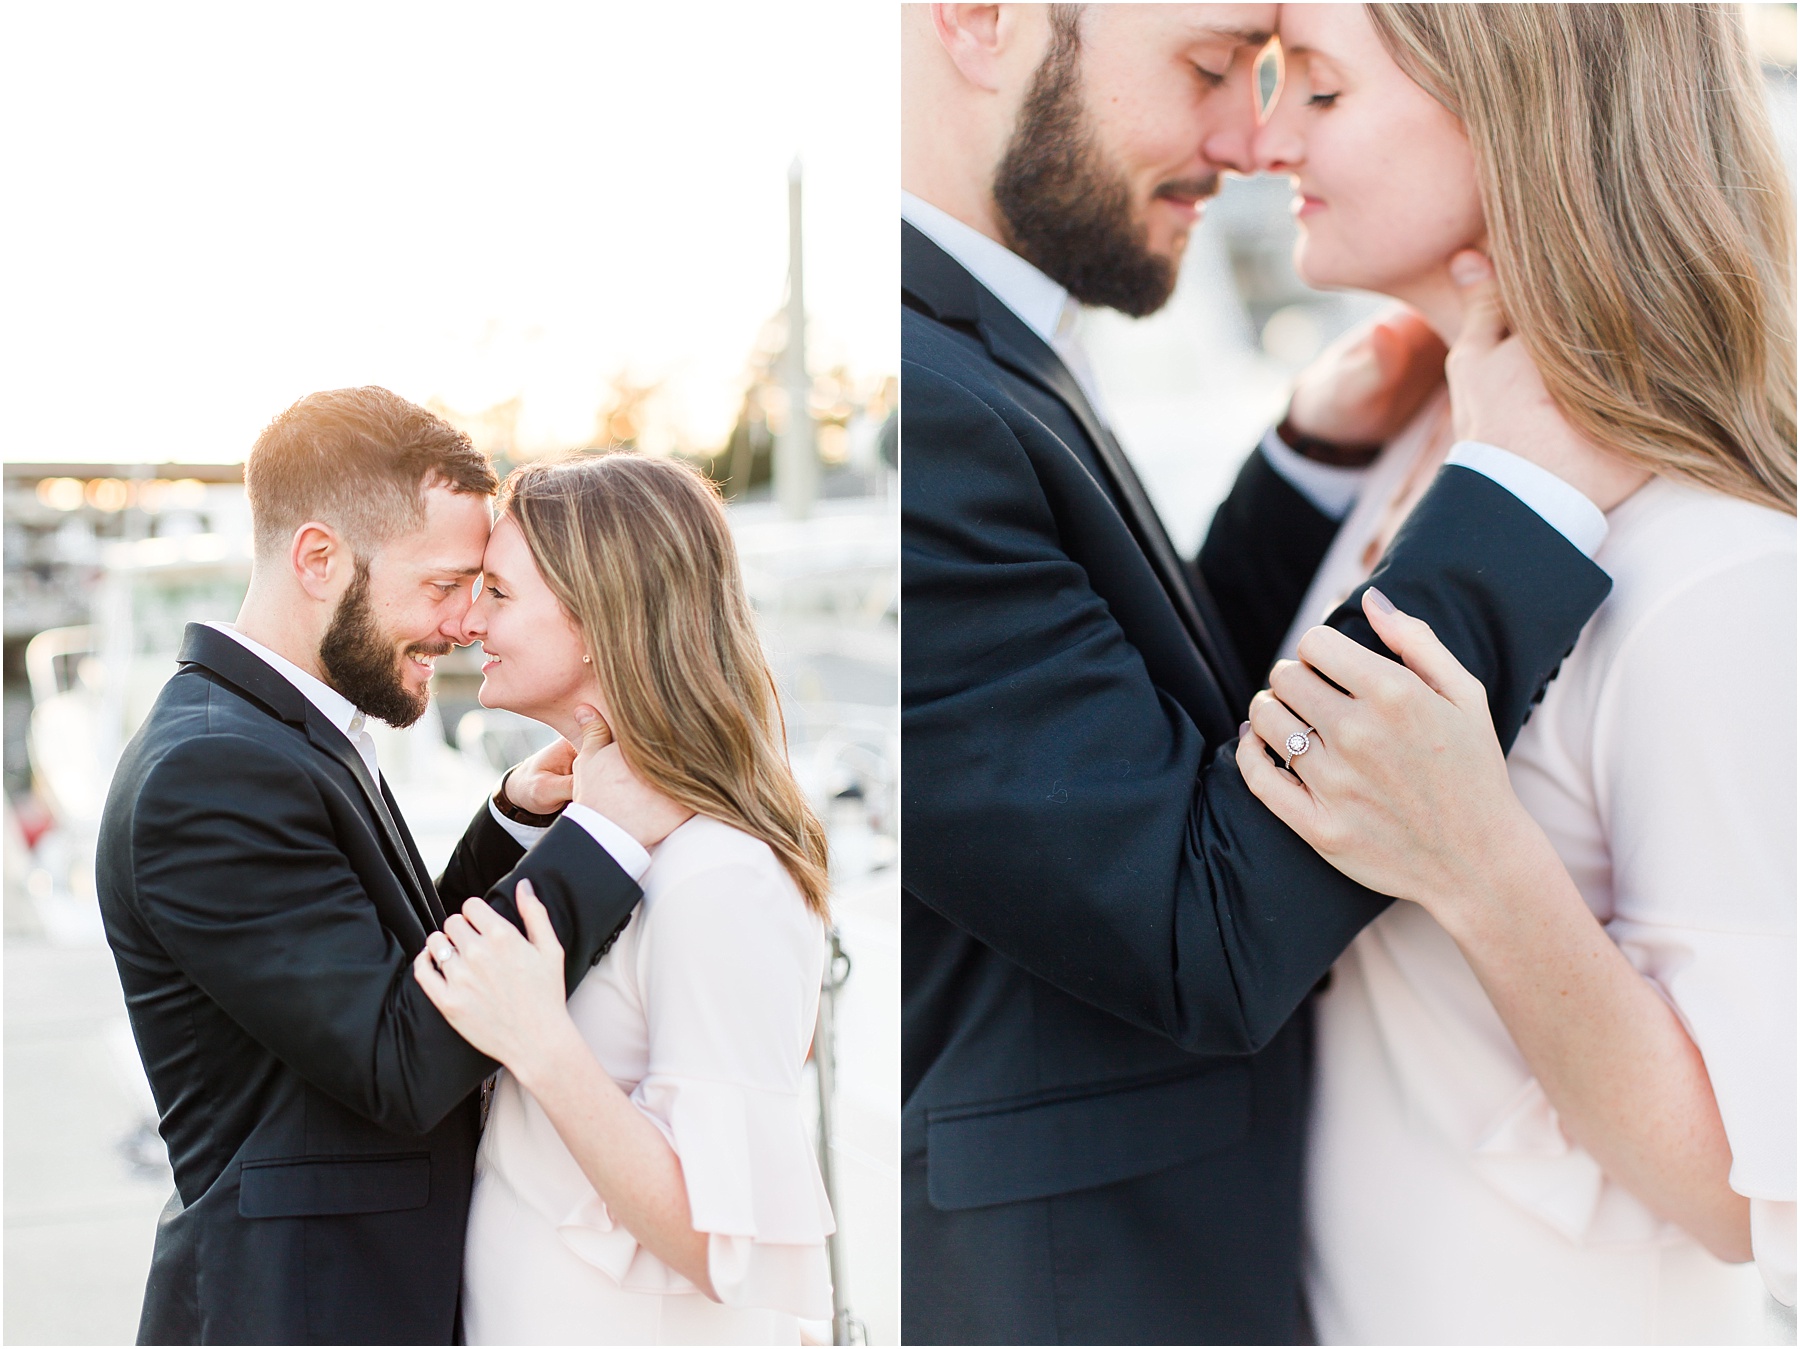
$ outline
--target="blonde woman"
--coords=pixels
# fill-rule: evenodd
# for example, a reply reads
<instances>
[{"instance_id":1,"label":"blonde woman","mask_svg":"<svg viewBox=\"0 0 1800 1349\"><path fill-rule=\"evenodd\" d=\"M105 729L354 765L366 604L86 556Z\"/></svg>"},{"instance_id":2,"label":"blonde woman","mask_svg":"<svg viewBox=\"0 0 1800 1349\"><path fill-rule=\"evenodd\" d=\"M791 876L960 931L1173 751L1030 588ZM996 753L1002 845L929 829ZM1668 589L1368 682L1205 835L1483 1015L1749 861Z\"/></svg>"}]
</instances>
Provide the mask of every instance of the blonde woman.
<instances>
[{"instance_id":1,"label":"blonde woman","mask_svg":"<svg viewBox=\"0 0 1800 1349\"><path fill-rule=\"evenodd\" d=\"M520 895L527 938L476 899L433 937L414 974L458 1032L504 1065L481 1146L467 1234L461 1316L469 1343L798 1343L799 1319L831 1317L825 1238L833 1226L798 1099L820 991L827 893L825 834L787 768L774 684L761 652L720 498L697 473L670 461L618 454L519 469L505 482L467 635L485 647L483 702L545 721L572 745L613 735L631 772L691 813L649 856L640 907L564 1005L563 953L537 899Z\"/></svg>"},{"instance_id":2,"label":"blonde woman","mask_svg":"<svg viewBox=\"0 0 1800 1349\"><path fill-rule=\"evenodd\" d=\"M1483 439L1441 391L1376 459L1300 614L1238 752L1250 788L1344 872L1400 899L1340 959L1323 999L1308 1182L1308 1292L1321 1343L1733 1342L1782 1331L1761 1291L1794 1302L1795 434L1792 189L1777 156L1736 7L1689 5L1461 5L1283 6L1284 86L1256 141L1259 167L1294 178L1300 273L1315 285L1378 290L1404 301L1440 331L1510 357L1513 397L1552 401L1571 428L1643 484L1610 512L1596 558L1615 584L1505 760L1488 725L1485 695L1426 630L1369 590L1364 610L1416 678L1311 625L1365 581L1455 442ZM1388 808L1403 800L1435 802L1440 826L1431 838L1404 834ZM1311 743L1285 773L1262 750L1310 729ZM1371 736L1387 742L1379 763L1360 754Z\"/></svg>"}]
</instances>

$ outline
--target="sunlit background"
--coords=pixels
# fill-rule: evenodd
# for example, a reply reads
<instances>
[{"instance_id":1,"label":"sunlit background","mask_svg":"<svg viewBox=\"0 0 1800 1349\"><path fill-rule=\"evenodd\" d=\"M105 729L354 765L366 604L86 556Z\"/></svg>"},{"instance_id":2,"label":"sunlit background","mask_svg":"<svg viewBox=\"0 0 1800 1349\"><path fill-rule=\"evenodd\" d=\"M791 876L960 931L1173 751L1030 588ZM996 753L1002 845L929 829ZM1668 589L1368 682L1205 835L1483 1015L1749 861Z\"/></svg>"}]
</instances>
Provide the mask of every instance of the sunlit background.
<instances>
[{"instance_id":1,"label":"sunlit background","mask_svg":"<svg viewBox=\"0 0 1800 1349\"><path fill-rule=\"evenodd\" d=\"M824 1133L840 1228L833 1259L844 1316L814 1337L894 1342L898 1334L896 716L897 31L891 8L785 3L677 8L615 4L8 7L0 21L0 165L10 210L0 332L4 332L6 935L5 1339L10 1343L129 1342L169 1174L93 901L92 840L113 761L169 674L185 622L234 616L249 572L241 460L262 426L314 389L379 383L467 429L502 469L545 454L624 447L694 459L720 483L784 700L793 766L831 832L841 980L819 1038L810 1121ZM434 710L413 730L378 734L382 766L429 861L440 861L506 765L544 740L541 727L478 706L475 656L440 661ZM805 323L792 322L797 257Z\"/></svg>"}]
</instances>

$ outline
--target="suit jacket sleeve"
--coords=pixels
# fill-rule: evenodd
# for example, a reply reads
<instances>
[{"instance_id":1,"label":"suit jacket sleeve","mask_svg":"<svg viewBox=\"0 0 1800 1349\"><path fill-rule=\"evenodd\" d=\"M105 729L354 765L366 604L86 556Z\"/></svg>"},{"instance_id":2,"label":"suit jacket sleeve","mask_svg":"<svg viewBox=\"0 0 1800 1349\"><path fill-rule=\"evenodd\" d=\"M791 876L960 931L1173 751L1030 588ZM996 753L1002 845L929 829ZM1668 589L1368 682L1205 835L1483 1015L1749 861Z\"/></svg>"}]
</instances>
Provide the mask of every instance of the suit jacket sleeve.
<instances>
[{"instance_id":1,"label":"suit jacket sleeve","mask_svg":"<svg viewBox=\"0 0 1800 1349\"><path fill-rule=\"evenodd\" d=\"M1253 687L1263 687L1281 641L1339 527L1271 466L1260 448L1249 454L1230 492L1216 512L1194 565L1198 568Z\"/></svg>"},{"instance_id":2,"label":"suit jacket sleeve","mask_svg":"<svg viewBox=\"0 0 1800 1349\"><path fill-rule=\"evenodd\" d=\"M1137 651L1059 542L1056 511L1042 494L1021 437L1046 434L1041 425L951 377L911 361L906 366L902 680L905 885L919 900L1003 955L1066 991L1198 1053L1252 1052L1269 1040L1352 937L1389 902L1338 874L1249 794L1230 753L1214 753L1181 707L1152 683ZM1449 470L1420 507L1378 579L1395 601L1426 618L1489 689L1503 743L1511 743L1532 700L1609 587L1605 575L1508 493L1467 470ZM1367 644L1376 644L1357 614L1336 619Z\"/></svg>"},{"instance_id":3,"label":"suit jacket sleeve","mask_svg":"<svg viewBox=\"0 0 1800 1349\"><path fill-rule=\"evenodd\" d=\"M313 1085L384 1128L411 1134L427 1132L497 1067L450 1028L413 978L410 951L383 922L341 847L320 784L272 747L244 735L198 736L172 749L149 773L134 808L131 838L136 895L147 924L179 967L251 1035ZM566 949L571 989L642 892L577 825L560 823L487 892L490 902L517 923L511 888L522 876L531 878ZM216 772L222 757L234 765L229 776Z\"/></svg>"}]
</instances>

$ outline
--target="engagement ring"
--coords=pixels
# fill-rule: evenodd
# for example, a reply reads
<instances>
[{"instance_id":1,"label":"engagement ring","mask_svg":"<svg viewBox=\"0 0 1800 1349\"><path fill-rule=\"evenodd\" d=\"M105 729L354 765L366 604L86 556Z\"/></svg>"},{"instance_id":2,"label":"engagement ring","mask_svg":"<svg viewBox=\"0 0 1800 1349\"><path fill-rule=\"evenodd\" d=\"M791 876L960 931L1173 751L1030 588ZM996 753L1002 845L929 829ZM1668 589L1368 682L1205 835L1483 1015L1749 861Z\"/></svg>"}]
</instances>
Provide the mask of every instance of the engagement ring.
<instances>
[{"instance_id":1,"label":"engagement ring","mask_svg":"<svg viewBox=\"0 0 1800 1349\"><path fill-rule=\"evenodd\" d=\"M1293 760L1306 752L1310 747L1310 738L1313 728L1309 727L1303 732L1295 733L1289 736L1284 744L1289 754L1284 762L1284 766L1290 769Z\"/></svg>"}]
</instances>

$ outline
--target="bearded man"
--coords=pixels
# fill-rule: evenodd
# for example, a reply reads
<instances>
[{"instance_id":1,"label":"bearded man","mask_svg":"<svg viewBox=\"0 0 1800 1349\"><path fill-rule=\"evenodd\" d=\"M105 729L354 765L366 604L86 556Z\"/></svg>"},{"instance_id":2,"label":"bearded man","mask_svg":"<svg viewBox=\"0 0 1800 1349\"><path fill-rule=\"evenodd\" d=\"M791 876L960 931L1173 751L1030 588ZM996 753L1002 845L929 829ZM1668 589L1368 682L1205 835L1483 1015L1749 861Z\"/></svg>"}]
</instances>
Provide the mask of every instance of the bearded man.
<instances>
[{"instance_id":1,"label":"bearded man","mask_svg":"<svg viewBox=\"0 0 1800 1349\"><path fill-rule=\"evenodd\" d=\"M1240 721L1360 481L1353 461L1401 425L1442 371L1443 349L1417 324L1388 324L1301 379L1285 423L1250 456L1194 560L1179 557L1107 422L1074 322L1082 303L1147 315L1168 300L1191 227L1224 170L1248 171L1256 110L1252 64L1275 20L1274 5L903 5L902 443L903 447L903 1339L910 1343L1298 1343L1306 1333L1299 1272L1300 1180L1311 1047L1306 998L1350 939L1389 902L1339 875L1251 797L1235 760ZM1383 592L1433 628L1485 685L1503 746L1610 585L1588 558L1605 520L1544 463L1581 488L1526 407L1501 406L1487 423L1509 434L1481 463L1450 461L1375 576ZM1356 594L1331 623L1377 651ZM1492 351L1457 353L1475 396L1502 381L1478 379Z\"/></svg>"},{"instance_id":2,"label":"bearded man","mask_svg":"<svg viewBox=\"0 0 1800 1349\"><path fill-rule=\"evenodd\" d=\"M382 388L313 393L279 416L252 447L244 471L257 543L251 583L236 624L190 625L172 678L122 757L107 800L96 861L100 905L177 1185L159 1225L138 1335L141 1343L456 1343L464 1227L480 1125L479 1086L498 1066L461 1039L427 999L409 968L433 931L470 896L481 894L516 923L515 884L532 880L565 947L571 990L635 907L648 851L684 814L632 776L596 716L580 752L564 741L510 771L468 829L434 884L381 774L367 717L409 726L427 710L432 660L460 640L489 533L494 472L461 432Z\"/></svg>"}]
</instances>

